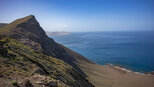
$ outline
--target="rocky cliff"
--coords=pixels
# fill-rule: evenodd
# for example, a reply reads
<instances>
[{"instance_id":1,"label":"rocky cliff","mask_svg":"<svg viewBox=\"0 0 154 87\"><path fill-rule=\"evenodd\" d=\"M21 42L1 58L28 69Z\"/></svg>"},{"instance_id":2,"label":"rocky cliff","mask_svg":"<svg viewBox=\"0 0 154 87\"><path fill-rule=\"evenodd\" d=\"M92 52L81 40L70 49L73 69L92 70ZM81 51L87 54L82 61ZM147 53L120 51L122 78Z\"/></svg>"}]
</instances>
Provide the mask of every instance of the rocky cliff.
<instances>
[{"instance_id":1,"label":"rocky cliff","mask_svg":"<svg viewBox=\"0 0 154 87\"><path fill-rule=\"evenodd\" d=\"M47 36L43 29L42 29L37 21L33 15L32 15L25 17L14 21L6 26L2 27L0 32L2 36L5 36L10 37L16 39L25 45L28 46L37 51L40 52L44 53L46 55L54 57L64 61L72 66L78 71L85 77L86 76L79 67L77 63L77 62L81 62L81 61L85 62L92 63L92 62L88 60L88 59L77 53L67 48L62 45L57 43L52 39Z\"/></svg>"}]
</instances>

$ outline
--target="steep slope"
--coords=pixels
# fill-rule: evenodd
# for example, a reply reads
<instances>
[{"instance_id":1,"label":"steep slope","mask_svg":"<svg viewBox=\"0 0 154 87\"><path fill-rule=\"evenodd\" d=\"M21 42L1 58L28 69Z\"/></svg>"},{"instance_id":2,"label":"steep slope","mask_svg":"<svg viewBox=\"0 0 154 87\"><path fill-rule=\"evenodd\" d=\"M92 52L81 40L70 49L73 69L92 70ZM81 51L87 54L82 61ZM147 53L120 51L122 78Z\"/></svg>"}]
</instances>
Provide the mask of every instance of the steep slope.
<instances>
[{"instance_id":1,"label":"steep slope","mask_svg":"<svg viewBox=\"0 0 154 87\"><path fill-rule=\"evenodd\" d=\"M17 86L26 87L32 87L32 85L36 87L43 87L43 85L47 86L48 87L93 87L93 85L91 84L83 77L72 67L66 63L58 59L51 57L47 56L32 49L28 47L13 39L1 38L0 36L0 86L7 87L12 87L13 85ZM25 85L30 85L28 86Z\"/></svg>"},{"instance_id":2,"label":"steep slope","mask_svg":"<svg viewBox=\"0 0 154 87\"><path fill-rule=\"evenodd\" d=\"M78 65L77 63L80 62L84 62L93 63L86 58L67 48L62 45L57 43L52 39L47 36L44 31L40 26L33 15L31 15L17 20L16 20L6 26L1 28L1 32L0 30L1 35L13 38L18 40L22 43L26 45L39 52L41 52L49 56L55 57L64 61L72 66L77 70L84 76L86 76L81 70Z\"/></svg>"}]
</instances>

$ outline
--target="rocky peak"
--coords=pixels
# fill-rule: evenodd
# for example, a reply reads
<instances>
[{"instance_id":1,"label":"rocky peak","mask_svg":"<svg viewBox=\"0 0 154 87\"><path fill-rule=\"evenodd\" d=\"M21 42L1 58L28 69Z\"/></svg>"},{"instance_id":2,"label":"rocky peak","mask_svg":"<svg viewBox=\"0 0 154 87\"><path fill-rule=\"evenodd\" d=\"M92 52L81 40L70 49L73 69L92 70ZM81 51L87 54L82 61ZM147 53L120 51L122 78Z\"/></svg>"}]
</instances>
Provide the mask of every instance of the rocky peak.
<instances>
[{"instance_id":1,"label":"rocky peak","mask_svg":"<svg viewBox=\"0 0 154 87\"><path fill-rule=\"evenodd\" d=\"M1 29L1 31L0 31L2 36L6 36L9 37L14 38L20 41L24 44L36 50L37 51L41 51L42 53L41 41L42 43L42 38L48 38L46 34L45 35L45 31L41 28L39 24L35 18L35 16L31 15L20 19L18 19L12 22L6 26Z\"/></svg>"},{"instance_id":2,"label":"rocky peak","mask_svg":"<svg viewBox=\"0 0 154 87\"><path fill-rule=\"evenodd\" d=\"M31 15L24 18L20 19L19 18L19 22L21 20L22 22L16 26L23 29L25 29L26 33L30 33L34 35L39 38L44 35L45 36L46 36L45 32L41 27L35 18L35 16Z\"/></svg>"},{"instance_id":3,"label":"rocky peak","mask_svg":"<svg viewBox=\"0 0 154 87\"><path fill-rule=\"evenodd\" d=\"M34 15L30 15L28 16L27 16L23 18L18 19L15 21L18 21L20 23L30 21L36 22L35 16Z\"/></svg>"},{"instance_id":4,"label":"rocky peak","mask_svg":"<svg viewBox=\"0 0 154 87\"><path fill-rule=\"evenodd\" d=\"M79 62L85 62L92 63L92 62L88 60L88 59L81 55L71 50L60 44L56 43L53 39L48 37L43 29L42 29L37 21L33 15L32 15L25 17L14 21L1 29L1 35L7 36L11 38L15 38L16 39L25 45L28 46L33 49L39 52L41 52L49 56L51 56L62 60L74 67L77 70L83 75L85 76L85 75L82 71L77 64Z\"/></svg>"}]
</instances>

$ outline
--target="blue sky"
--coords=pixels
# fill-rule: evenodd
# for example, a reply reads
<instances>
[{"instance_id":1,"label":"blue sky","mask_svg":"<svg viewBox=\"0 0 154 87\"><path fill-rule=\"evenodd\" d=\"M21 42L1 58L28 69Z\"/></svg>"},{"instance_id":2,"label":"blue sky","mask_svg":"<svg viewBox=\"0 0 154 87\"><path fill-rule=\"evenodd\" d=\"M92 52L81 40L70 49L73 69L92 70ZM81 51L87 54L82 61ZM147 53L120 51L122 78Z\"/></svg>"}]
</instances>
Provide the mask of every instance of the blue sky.
<instances>
[{"instance_id":1,"label":"blue sky","mask_svg":"<svg viewBox=\"0 0 154 87\"><path fill-rule=\"evenodd\" d=\"M154 0L0 0L0 23L8 23L18 18L19 18L32 14L36 17L42 27L47 31L69 31L73 32L100 31L123 31L134 30L132 31L141 30L154 30Z\"/></svg>"}]
</instances>

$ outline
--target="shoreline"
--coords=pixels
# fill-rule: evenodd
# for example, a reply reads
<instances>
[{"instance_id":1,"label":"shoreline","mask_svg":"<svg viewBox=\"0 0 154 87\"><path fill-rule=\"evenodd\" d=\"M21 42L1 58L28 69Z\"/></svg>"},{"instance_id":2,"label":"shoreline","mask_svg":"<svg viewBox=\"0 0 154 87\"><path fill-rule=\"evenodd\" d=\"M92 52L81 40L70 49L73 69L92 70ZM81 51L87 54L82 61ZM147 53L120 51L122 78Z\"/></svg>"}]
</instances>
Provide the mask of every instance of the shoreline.
<instances>
[{"instance_id":1,"label":"shoreline","mask_svg":"<svg viewBox=\"0 0 154 87\"><path fill-rule=\"evenodd\" d=\"M95 63L93 64L104 66L106 66L104 67L108 66L112 68L116 69L129 73L134 73L140 75L154 75L154 71L146 72L147 71L143 72L134 71L126 67L121 65L115 64L110 63L102 65L97 63L93 61ZM59 36L64 35L69 35L72 33L68 32L46 32L48 36L54 36L61 35Z\"/></svg>"},{"instance_id":2,"label":"shoreline","mask_svg":"<svg viewBox=\"0 0 154 87\"><path fill-rule=\"evenodd\" d=\"M82 62L80 65L80 66L85 73L86 73L87 77L87 79L97 87L112 87L110 86L115 87L153 87L154 75L150 74L144 74L136 72L134 72L128 69L110 64L102 65L94 63L95 64L90 64Z\"/></svg>"},{"instance_id":3,"label":"shoreline","mask_svg":"<svg viewBox=\"0 0 154 87\"><path fill-rule=\"evenodd\" d=\"M140 72L133 71L127 68L120 65L107 64L106 65L102 65L106 67L111 67L115 69L118 69L124 71L128 73L133 73L141 75L154 75L154 71L142 73ZM100 64L99 63L99 65L100 65Z\"/></svg>"}]
</instances>

